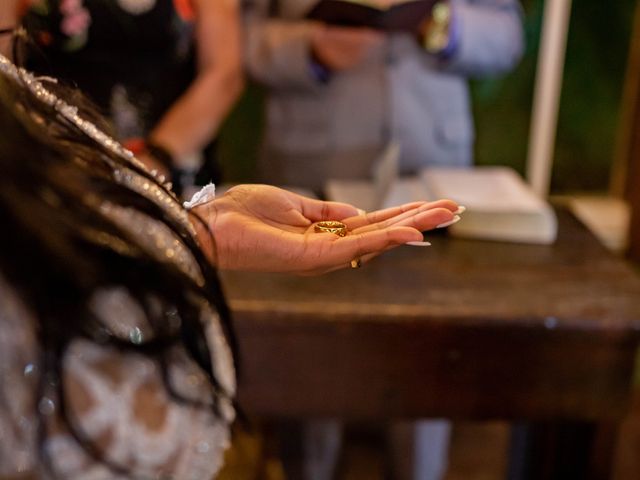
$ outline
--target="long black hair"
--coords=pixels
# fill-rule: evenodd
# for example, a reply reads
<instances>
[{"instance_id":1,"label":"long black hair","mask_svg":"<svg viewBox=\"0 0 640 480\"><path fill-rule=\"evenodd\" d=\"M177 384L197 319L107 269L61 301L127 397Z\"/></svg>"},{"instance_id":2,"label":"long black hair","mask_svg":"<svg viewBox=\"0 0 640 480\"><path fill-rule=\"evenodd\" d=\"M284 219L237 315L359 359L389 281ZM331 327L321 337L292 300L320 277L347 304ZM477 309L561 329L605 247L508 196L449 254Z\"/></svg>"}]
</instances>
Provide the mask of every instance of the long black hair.
<instances>
[{"instance_id":1,"label":"long black hair","mask_svg":"<svg viewBox=\"0 0 640 480\"><path fill-rule=\"evenodd\" d=\"M153 176L89 137L50 106L41 101L24 83L0 74L0 273L34 314L40 351L40 393L54 389L61 418L71 434L91 456L118 471L127 470L106 458L82 430L68 410L62 378L65 353L74 340L82 339L145 355L157 362L167 391L174 401L212 409L218 415L219 400L230 396L216 379L202 318L203 304L218 312L226 339L237 357L230 316L216 271L199 248L188 227L156 202L118 182L115 177L117 170L128 169L170 194ZM166 226L190 253L197 262L203 281L191 278L173 263L160 261L147 246L100 209L104 202L127 209L132 209ZM90 299L99 289L124 286L144 310L150 333L142 342L118 336L91 310ZM203 402L184 397L172 384L168 370L176 346L181 347L206 375L211 384L211 400ZM47 82L45 87L80 108L80 116L106 128L105 124L80 95L53 82ZM44 463L52 466L44 447L47 432L41 416L40 452Z\"/></svg>"}]
</instances>

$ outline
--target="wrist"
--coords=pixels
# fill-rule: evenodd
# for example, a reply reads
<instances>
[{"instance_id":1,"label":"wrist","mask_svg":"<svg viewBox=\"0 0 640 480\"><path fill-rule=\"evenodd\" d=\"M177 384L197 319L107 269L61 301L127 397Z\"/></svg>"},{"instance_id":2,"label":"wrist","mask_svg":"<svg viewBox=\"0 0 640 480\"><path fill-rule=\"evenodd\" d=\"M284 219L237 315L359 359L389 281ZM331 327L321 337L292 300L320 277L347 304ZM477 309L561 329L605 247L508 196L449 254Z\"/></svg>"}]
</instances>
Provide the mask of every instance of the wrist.
<instances>
[{"instance_id":1,"label":"wrist","mask_svg":"<svg viewBox=\"0 0 640 480\"><path fill-rule=\"evenodd\" d=\"M144 150L144 152L151 156L167 170L170 171L174 168L175 162L173 154L167 149L163 146L154 142L151 140L146 140Z\"/></svg>"},{"instance_id":2,"label":"wrist","mask_svg":"<svg viewBox=\"0 0 640 480\"><path fill-rule=\"evenodd\" d=\"M322 62L318 57L312 48L309 57L309 67L311 74L315 80L321 83L326 84L330 80L333 73L331 69Z\"/></svg>"},{"instance_id":3,"label":"wrist","mask_svg":"<svg viewBox=\"0 0 640 480\"><path fill-rule=\"evenodd\" d=\"M189 209L189 218L195 232L195 238L196 242L207 259L212 265L217 265L217 261L215 253L215 243L210 225L212 224L210 219L211 211L210 212L211 206L206 204L201 204Z\"/></svg>"},{"instance_id":4,"label":"wrist","mask_svg":"<svg viewBox=\"0 0 640 480\"><path fill-rule=\"evenodd\" d=\"M333 72L331 67L327 63L319 52L321 43L321 39L326 30L326 27L322 25L317 25L312 31L310 37L308 47L308 54L307 61L310 74L314 79L320 83L327 83L331 77Z\"/></svg>"},{"instance_id":5,"label":"wrist","mask_svg":"<svg viewBox=\"0 0 640 480\"><path fill-rule=\"evenodd\" d=\"M168 174L172 185L172 189L178 197L182 194L183 189L191 183L194 175L193 171L181 168L176 165L176 161L174 155L166 148L162 145L148 139L145 143L145 152L159 163Z\"/></svg>"}]
</instances>

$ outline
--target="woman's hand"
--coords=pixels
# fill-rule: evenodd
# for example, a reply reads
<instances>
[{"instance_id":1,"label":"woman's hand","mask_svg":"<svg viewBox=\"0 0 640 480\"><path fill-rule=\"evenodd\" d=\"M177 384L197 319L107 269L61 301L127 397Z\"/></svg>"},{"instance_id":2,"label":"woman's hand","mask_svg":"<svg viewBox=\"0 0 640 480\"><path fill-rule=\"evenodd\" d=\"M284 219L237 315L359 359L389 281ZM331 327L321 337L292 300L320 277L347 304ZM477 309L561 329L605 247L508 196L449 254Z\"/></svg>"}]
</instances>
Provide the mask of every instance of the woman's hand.
<instances>
[{"instance_id":1,"label":"woman's hand","mask_svg":"<svg viewBox=\"0 0 640 480\"><path fill-rule=\"evenodd\" d=\"M319 25L314 31L311 40L311 49L316 59L323 65L333 71L347 70L353 68L362 62L372 50L381 44L384 39L384 35L372 29L349 27L339 27Z\"/></svg>"},{"instance_id":2,"label":"woman's hand","mask_svg":"<svg viewBox=\"0 0 640 480\"><path fill-rule=\"evenodd\" d=\"M201 246L212 262L222 269L318 274L349 266L352 259L366 261L391 248L423 239L422 232L452 220L458 207L454 201L418 202L361 215L352 205L310 199L275 187L264 185L242 185L233 188L224 195L208 203L196 207L190 211L203 221L194 220ZM314 223L324 220L338 220L347 225L348 235L343 238L331 233L315 233Z\"/></svg>"}]
</instances>

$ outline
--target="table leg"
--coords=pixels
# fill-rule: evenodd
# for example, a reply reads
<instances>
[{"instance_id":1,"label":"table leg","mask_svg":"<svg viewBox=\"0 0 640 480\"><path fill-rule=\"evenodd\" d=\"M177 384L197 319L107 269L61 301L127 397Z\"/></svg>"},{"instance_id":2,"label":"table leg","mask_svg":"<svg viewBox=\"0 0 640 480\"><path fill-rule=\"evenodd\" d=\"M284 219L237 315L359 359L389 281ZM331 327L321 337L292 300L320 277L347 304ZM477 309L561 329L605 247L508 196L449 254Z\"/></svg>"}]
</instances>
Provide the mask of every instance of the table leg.
<instances>
[{"instance_id":1,"label":"table leg","mask_svg":"<svg viewBox=\"0 0 640 480\"><path fill-rule=\"evenodd\" d=\"M611 479L612 463L618 430L617 425L612 423L564 422L545 423L541 422L513 424L512 431L508 480L607 480Z\"/></svg>"}]
</instances>

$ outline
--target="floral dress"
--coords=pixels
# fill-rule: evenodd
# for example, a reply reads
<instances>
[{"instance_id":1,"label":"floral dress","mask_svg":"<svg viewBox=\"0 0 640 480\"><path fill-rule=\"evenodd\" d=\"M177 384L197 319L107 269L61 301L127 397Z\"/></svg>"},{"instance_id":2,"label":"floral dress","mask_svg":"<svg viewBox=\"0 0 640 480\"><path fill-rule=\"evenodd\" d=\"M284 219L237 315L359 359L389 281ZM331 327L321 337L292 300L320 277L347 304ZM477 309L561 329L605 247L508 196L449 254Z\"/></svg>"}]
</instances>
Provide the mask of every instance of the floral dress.
<instances>
[{"instance_id":1,"label":"floral dress","mask_svg":"<svg viewBox=\"0 0 640 480\"><path fill-rule=\"evenodd\" d=\"M37 73L64 79L76 85L95 102L112 121L118 139L125 142L139 138L144 138L177 98L188 88L196 74L194 35L194 11L190 0L23 0L21 21L37 44L28 51L28 67Z\"/></svg>"}]
</instances>

